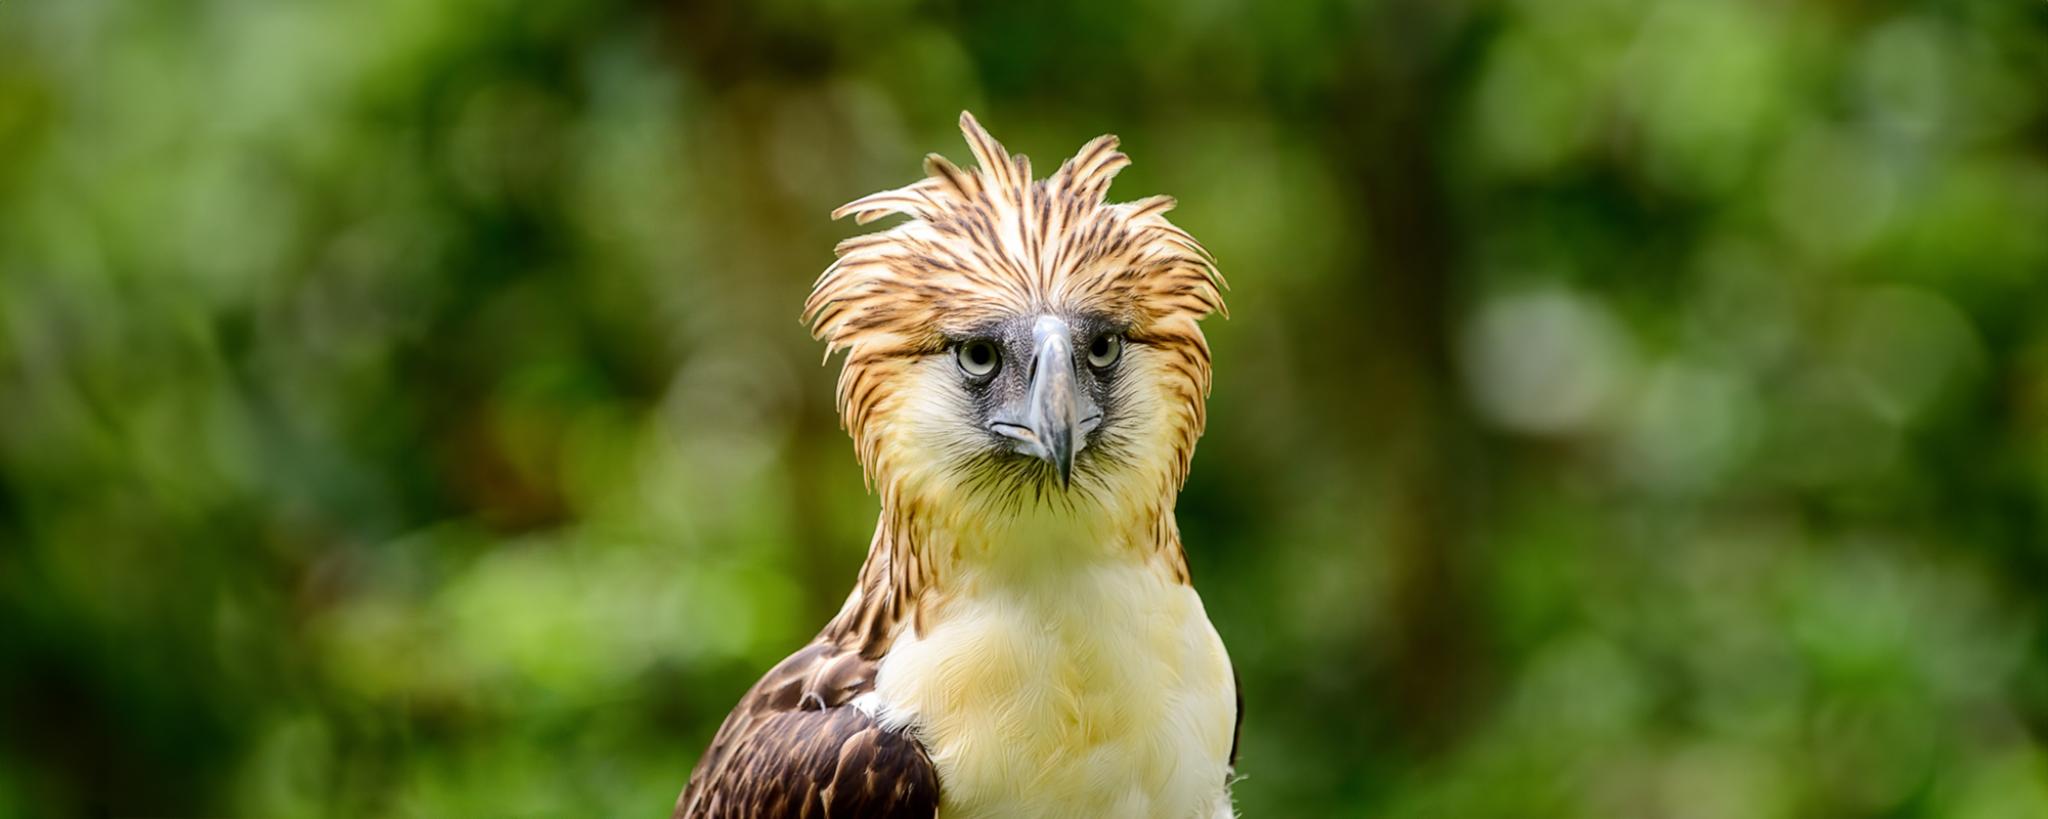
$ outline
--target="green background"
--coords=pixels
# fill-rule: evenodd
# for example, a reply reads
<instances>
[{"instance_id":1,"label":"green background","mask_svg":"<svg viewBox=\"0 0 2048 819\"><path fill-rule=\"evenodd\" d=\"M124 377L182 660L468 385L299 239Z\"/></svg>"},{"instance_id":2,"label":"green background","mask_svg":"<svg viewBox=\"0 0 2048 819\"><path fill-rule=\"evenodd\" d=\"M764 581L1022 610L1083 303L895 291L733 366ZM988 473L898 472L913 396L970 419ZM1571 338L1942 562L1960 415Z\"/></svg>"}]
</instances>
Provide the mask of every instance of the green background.
<instances>
[{"instance_id":1,"label":"green background","mask_svg":"<svg viewBox=\"0 0 2048 819\"><path fill-rule=\"evenodd\" d=\"M795 314L836 240L863 230L825 217L839 202L913 180L928 150L966 159L953 122L964 107L1044 170L1098 132L1118 132L1134 160L1112 197L1171 193L1233 283L1231 320L1210 320L1216 394L1179 515L1197 582L1242 674L1247 706L1238 802L1247 817L2041 817L2048 803L2048 4L2035 0L1912 2L1533 0L753 3L724 5L500 0L11 0L0 4L0 815L661 816L734 698L837 608L866 544L875 509L831 408L834 376Z\"/></svg>"}]
</instances>

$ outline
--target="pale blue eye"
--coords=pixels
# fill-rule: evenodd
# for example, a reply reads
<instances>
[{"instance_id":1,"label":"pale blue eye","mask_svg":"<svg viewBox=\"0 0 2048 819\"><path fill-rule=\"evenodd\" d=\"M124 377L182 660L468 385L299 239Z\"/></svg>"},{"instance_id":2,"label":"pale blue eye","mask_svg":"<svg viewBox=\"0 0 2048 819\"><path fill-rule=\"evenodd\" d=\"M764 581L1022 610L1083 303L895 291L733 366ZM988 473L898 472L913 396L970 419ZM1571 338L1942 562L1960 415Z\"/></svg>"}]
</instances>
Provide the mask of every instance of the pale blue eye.
<instances>
[{"instance_id":1,"label":"pale blue eye","mask_svg":"<svg viewBox=\"0 0 2048 819\"><path fill-rule=\"evenodd\" d=\"M987 341L973 341L961 345L958 349L957 358L960 368L969 375L978 378L984 378L994 373L1000 364L1000 355L994 344Z\"/></svg>"},{"instance_id":2,"label":"pale blue eye","mask_svg":"<svg viewBox=\"0 0 2048 819\"><path fill-rule=\"evenodd\" d=\"M1106 334L1097 337L1092 341L1088 349L1088 361L1091 366L1100 369L1111 366L1119 359L1123 345L1121 337L1113 334Z\"/></svg>"}]
</instances>

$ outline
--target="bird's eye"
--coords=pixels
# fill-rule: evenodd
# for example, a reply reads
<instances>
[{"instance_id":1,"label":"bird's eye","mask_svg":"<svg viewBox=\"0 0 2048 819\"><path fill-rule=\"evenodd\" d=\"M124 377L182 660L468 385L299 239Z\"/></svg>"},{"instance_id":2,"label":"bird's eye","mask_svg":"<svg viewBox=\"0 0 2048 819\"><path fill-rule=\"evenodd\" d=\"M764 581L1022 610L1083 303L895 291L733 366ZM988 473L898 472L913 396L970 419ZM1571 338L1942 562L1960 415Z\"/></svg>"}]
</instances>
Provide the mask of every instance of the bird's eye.
<instances>
[{"instance_id":1,"label":"bird's eye","mask_svg":"<svg viewBox=\"0 0 2048 819\"><path fill-rule=\"evenodd\" d=\"M1123 344L1120 336L1112 334L1105 334L1095 338L1091 343L1088 350L1088 361L1091 366L1099 369L1106 368L1116 363L1120 356Z\"/></svg>"},{"instance_id":2,"label":"bird's eye","mask_svg":"<svg viewBox=\"0 0 2048 819\"><path fill-rule=\"evenodd\" d=\"M987 378L995 372L1000 364L1000 355L994 344L984 340L977 340L960 345L957 352L958 363L963 372L974 378Z\"/></svg>"}]
</instances>

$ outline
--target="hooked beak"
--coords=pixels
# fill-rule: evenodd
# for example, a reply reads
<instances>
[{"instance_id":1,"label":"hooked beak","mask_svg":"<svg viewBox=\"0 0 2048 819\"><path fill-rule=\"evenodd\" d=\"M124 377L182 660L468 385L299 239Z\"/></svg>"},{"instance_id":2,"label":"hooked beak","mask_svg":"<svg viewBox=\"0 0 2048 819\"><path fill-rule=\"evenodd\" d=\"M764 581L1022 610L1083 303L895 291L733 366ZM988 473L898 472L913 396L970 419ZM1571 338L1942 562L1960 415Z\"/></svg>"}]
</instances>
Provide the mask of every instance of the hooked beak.
<instances>
[{"instance_id":1,"label":"hooked beak","mask_svg":"<svg viewBox=\"0 0 2048 819\"><path fill-rule=\"evenodd\" d=\"M1074 355L1067 324L1058 318L1047 316L1039 319L1033 330L1033 352L1029 372L1028 390L1019 412L1008 413L1010 420L997 421L992 428L1017 443L1019 451L1041 459L1056 469L1062 488L1070 485L1074 457L1086 444L1086 436L1101 419L1076 382Z\"/></svg>"}]
</instances>

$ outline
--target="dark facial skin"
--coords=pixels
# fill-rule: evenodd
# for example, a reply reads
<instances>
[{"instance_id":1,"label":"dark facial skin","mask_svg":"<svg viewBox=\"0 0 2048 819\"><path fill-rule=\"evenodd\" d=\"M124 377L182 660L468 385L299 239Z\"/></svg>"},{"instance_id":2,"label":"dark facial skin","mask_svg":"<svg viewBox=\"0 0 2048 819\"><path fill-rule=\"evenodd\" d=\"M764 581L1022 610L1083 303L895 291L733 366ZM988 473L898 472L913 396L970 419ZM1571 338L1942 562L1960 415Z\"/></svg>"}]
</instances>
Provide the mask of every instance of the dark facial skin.
<instances>
[{"instance_id":1,"label":"dark facial skin","mask_svg":"<svg viewBox=\"0 0 2048 819\"><path fill-rule=\"evenodd\" d=\"M1100 316L1026 315L1009 319L958 340L953 346L954 360L973 403L973 422L989 433L992 449L1049 466L1063 488L1070 483L1076 456L1098 445L1115 414L1117 377L1123 356L1123 328Z\"/></svg>"}]
</instances>

